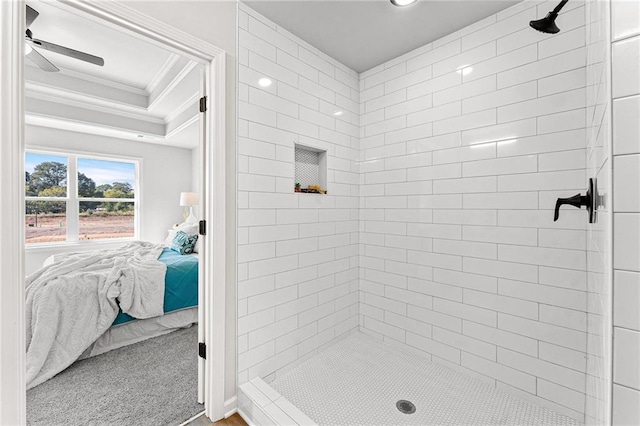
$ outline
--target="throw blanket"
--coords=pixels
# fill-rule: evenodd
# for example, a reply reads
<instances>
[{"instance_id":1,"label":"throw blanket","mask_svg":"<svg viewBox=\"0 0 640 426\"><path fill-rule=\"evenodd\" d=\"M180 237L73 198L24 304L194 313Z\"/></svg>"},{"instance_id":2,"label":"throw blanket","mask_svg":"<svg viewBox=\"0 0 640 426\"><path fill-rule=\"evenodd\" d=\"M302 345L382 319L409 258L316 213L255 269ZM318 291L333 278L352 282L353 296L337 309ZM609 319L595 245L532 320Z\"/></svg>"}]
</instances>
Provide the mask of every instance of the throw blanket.
<instances>
[{"instance_id":1,"label":"throw blanket","mask_svg":"<svg viewBox=\"0 0 640 426\"><path fill-rule=\"evenodd\" d=\"M147 318L163 315L164 283L166 265L156 260L163 250L163 245L141 242L132 242L119 249L80 253L61 254L55 257L54 261L26 278L26 301L27 389L42 383L69 366L99 337L108 329L118 314L118 301L122 311L136 318Z\"/></svg>"}]
</instances>

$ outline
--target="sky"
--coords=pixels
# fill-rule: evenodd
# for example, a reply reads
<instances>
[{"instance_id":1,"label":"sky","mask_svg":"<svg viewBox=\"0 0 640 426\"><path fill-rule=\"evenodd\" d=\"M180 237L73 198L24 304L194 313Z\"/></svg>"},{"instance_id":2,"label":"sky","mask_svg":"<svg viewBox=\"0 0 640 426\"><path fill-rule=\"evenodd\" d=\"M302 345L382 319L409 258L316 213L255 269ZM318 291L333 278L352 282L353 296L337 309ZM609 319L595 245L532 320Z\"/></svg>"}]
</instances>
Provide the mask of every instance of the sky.
<instances>
[{"instance_id":1,"label":"sky","mask_svg":"<svg viewBox=\"0 0 640 426\"><path fill-rule=\"evenodd\" d=\"M78 157L78 171L93 179L97 186L104 184L111 184L114 182L125 182L135 186L135 166L133 163L112 161L91 159ZM35 166L43 162L54 161L67 164L67 158L64 156L36 153L26 153L25 158L25 170L30 173L33 173Z\"/></svg>"}]
</instances>

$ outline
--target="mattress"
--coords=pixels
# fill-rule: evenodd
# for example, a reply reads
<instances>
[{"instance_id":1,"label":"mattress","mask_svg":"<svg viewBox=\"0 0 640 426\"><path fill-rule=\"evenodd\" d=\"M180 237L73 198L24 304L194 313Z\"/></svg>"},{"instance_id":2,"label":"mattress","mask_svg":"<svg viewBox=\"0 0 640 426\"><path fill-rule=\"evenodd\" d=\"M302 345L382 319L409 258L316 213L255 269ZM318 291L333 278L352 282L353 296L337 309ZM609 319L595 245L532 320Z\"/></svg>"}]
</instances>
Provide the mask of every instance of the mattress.
<instances>
[{"instance_id":1,"label":"mattress","mask_svg":"<svg viewBox=\"0 0 640 426\"><path fill-rule=\"evenodd\" d=\"M164 314L193 307L197 307L198 303L198 257L195 255L182 255L168 248L165 247L158 260L167 266L165 281ZM113 326L130 322L136 319L120 311L112 325Z\"/></svg>"}]
</instances>

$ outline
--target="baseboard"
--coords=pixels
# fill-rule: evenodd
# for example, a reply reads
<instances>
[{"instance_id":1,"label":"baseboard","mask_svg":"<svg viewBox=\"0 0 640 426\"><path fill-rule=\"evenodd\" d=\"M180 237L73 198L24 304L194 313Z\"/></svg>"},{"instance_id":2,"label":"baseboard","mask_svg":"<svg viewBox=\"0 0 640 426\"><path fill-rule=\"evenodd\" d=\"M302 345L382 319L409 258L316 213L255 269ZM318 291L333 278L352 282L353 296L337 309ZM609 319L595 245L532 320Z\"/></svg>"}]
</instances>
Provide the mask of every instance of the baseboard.
<instances>
[{"instance_id":1,"label":"baseboard","mask_svg":"<svg viewBox=\"0 0 640 426\"><path fill-rule=\"evenodd\" d=\"M249 426L256 426L255 423L253 423L251 418L242 411L243 410L239 408L238 407L237 412L240 416L245 422Z\"/></svg>"},{"instance_id":2,"label":"baseboard","mask_svg":"<svg viewBox=\"0 0 640 426\"><path fill-rule=\"evenodd\" d=\"M225 418L227 418L231 416L237 412L237 396L234 395L232 398L230 398L224 402L224 413Z\"/></svg>"}]
</instances>

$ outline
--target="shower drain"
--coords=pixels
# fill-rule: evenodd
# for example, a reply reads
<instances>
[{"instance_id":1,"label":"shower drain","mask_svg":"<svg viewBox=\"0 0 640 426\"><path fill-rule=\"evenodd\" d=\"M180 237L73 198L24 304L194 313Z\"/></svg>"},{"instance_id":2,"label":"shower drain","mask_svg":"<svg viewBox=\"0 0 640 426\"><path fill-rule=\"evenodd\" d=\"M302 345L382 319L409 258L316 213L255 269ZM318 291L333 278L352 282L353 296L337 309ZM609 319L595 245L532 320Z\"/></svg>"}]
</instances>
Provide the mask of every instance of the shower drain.
<instances>
[{"instance_id":1,"label":"shower drain","mask_svg":"<svg viewBox=\"0 0 640 426\"><path fill-rule=\"evenodd\" d=\"M412 402L405 400L399 400L396 404L397 409L401 412L405 414L412 414L416 411L416 407L415 406Z\"/></svg>"}]
</instances>

